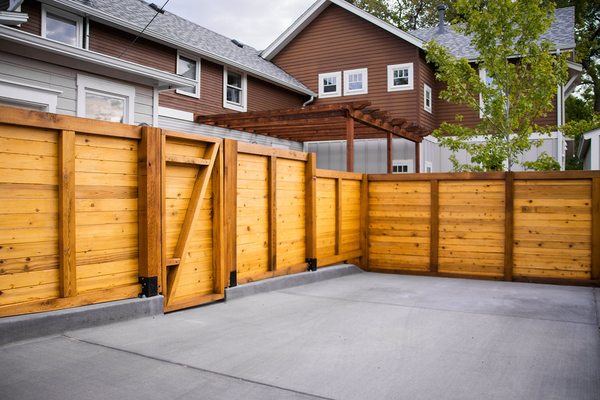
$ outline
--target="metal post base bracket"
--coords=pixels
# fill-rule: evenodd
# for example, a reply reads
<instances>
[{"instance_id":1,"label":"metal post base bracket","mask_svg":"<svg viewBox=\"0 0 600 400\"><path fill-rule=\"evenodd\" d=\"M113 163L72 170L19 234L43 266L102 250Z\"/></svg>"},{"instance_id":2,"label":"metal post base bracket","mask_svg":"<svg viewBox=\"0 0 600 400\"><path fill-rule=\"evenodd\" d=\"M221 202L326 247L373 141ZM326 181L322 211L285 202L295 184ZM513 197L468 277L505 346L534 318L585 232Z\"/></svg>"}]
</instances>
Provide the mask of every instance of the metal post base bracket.
<instances>
[{"instance_id":1,"label":"metal post base bracket","mask_svg":"<svg viewBox=\"0 0 600 400\"><path fill-rule=\"evenodd\" d=\"M141 285L142 291L139 297L153 297L158 295L158 277L139 277L139 282Z\"/></svg>"},{"instance_id":2,"label":"metal post base bracket","mask_svg":"<svg viewBox=\"0 0 600 400\"><path fill-rule=\"evenodd\" d=\"M237 272L235 271L231 271L230 274L230 283L229 287L236 287L237 285Z\"/></svg>"},{"instance_id":3,"label":"metal post base bracket","mask_svg":"<svg viewBox=\"0 0 600 400\"><path fill-rule=\"evenodd\" d=\"M307 270L310 271L317 271L317 259L315 258L308 258L306 259L307 265Z\"/></svg>"}]
</instances>

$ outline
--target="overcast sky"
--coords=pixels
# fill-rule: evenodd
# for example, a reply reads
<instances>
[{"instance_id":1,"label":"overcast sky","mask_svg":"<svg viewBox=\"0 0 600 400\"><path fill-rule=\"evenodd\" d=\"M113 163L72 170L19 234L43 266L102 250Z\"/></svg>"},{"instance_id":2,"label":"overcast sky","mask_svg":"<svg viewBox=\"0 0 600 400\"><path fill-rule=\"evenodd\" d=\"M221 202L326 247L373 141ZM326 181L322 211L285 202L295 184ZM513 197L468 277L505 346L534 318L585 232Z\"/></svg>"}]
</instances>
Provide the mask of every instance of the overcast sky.
<instances>
[{"instance_id":1,"label":"overcast sky","mask_svg":"<svg viewBox=\"0 0 600 400\"><path fill-rule=\"evenodd\" d=\"M209 29L228 37L250 45L260 50L264 49L273 41L303 13L315 0L170 0L165 9ZM153 0L157 5L162 6L166 0Z\"/></svg>"}]
</instances>

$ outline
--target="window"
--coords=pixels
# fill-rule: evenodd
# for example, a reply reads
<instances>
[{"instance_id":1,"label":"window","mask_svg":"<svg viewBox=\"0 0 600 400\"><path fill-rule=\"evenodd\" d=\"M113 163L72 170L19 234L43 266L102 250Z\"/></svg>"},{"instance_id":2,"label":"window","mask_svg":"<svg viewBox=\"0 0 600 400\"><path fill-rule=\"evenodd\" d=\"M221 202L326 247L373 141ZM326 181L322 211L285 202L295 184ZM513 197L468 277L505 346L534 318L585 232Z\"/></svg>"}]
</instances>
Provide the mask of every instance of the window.
<instances>
[{"instance_id":1,"label":"window","mask_svg":"<svg viewBox=\"0 0 600 400\"><path fill-rule=\"evenodd\" d=\"M77 75L77 116L107 121L134 124L134 112L135 88L130 86L98 78L82 75Z\"/></svg>"},{"instance_id":2,"label":"window","mask_svg":"<svg viewBox=\"0 0 600 400\"><path fill-rule=\"evenodd\" d=\"M43 5L42 8L42 19L41 32L43 37L77 47L82 47L83 31L83 18L81 17L49 6Z\"/></svg>"},{"instance_id":3,"label":"window","mask_svg":"<svg viewBox=\"0 0 600 400\"><path fill-rule=\"evenodd\" d=\"M200 63L198 60L186 57L178 53L177 66L177 74L181 76L195 80L197 83L193 88L177 89L176 91L177 93L193 97L200 98Z\"/></svg>"},{"instance_id":4,"label":"window","mask_svg":"<svg viewBox=\"0 0 600 400\"><path fill-rule=\"evenodd\" d=\"M424 84L424 110L430 113L432 113L432 91L431 87L426 84Z\"/></svg>"},{"instance_id":5,"label":"window","mask_svg":"<svg viewBox=\"0 0 600 400\"><path fill-rule=\"evenodd\" d=\"M412 173L414 170L413 160L393 160L392 163L392 173L396 174L399 173Z\"/></svg>"},{"instance_id":6,"label":"window","mask_svg":"<svg viewBox=\"0 0 600 400\"><path fill-rule=\"evenodd\" d=\"M479 74L481 81L485 83L486 87L490 87L494 86L494 80L492 77L488 76L487 71L483 68L479 69ZM485 114L485 108L490 105L488 104L484 104L483 96L480 93L479 97L480 107L480 118L483 118Z\"/></svg>"},{"instance_id":7,"label":"window","mask_svg":"<svg viewBox=\"0 0 600 400\"><path fill-rule=\"evenodd\" d=\"M413 63L408 63L406 64L388 65L388 91L393 91L412 90L414 86L413 85Z\"/></svg>"},{"instance_id":8,"label":"window","mask_svg":"<svg viewBox=\"0 0 600 400\"><path fill-rule=\"evenodd\" d=\"M368 70L365 68L361 69L344 71L344 95L351 95L364 94L368 93Z\"/></svg>"},{"instance_id":9,"label":"window","mask_svg":"<svg viewBox=\"0 0 600 400\"><path fill-rule=\"evenodd\" d=\"M341 72L331 72L331 73L318 74L319 84L318 82L319 97L334 97L341 96L341 85L342 77Z\"/></svg>"},{"instance_id":10,"label":"window","mask_svg":"<svg viewBox=\"0 0 600 400\"><path fill-rule=\"evenodd\" d=\"M55 113L57 107L58 97L63 91L56 90L0 79L0 103L6 105L22 108L32 109L46 112Z\"/></svg>"},{"instance_id":11,"label":"window","mask_svg":"<svg viewBox=\"0 0 600 400\"><path fill-rule=\"evenodd\" d=\"M433 169L432 163L428 161L426 161L425 164L425 172L428 173L432 173Z\"/></svg>"},{"instance_id":12,"label":"window","mask_svg":"<svg viewBox=\"0 0 600 400\"><path fill-rule=\"evenodd\" d=\"M246 74L228 70L225 66L224 71L224 108L232 109L234 110L243 112L247 110L247 79Z\"/></svg>"}]
</instances>

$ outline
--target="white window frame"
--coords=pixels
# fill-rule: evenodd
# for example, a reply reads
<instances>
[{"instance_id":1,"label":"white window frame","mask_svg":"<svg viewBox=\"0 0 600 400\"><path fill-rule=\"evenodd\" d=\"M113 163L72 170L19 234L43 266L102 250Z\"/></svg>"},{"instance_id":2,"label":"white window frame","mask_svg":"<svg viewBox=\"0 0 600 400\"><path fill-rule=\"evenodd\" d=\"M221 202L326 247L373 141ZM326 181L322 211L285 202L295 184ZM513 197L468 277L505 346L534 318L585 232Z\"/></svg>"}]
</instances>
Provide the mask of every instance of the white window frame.
<instances>
[{"instance_id":1,"label":"white window frame","mask_svg":"<svg viewBox=\"0 0 600 400\"><path fill-rule=\"evenodd\" d=\"M47 13L50 12L50 13L72 21L76 23L77 38L76 47L83 48L83 17L59 9L42 3L41 28L41 36L45 38L54 42L62 43L68 45L68 44L50 39L46 38Z\"/></svg>"},{"instance_id":2,"label":"white window frame","mask_svg":"<svg viewBox=\"0 0 600 400\"><path fill-rule=\"evenodd\" d=\"M369 69L365 68L358 69L348 70L343 71L344 96L358 95L363 94L368 94L368 70ZM351 90L349 86L350 86L350 75L357 74L359 73L362 74L362 89L357 89Z\"/></svg>"},{"instance_id":3,"label":"white window frame","mask_svg":"<svg viewBox=\"0 0 600 400\"><path fill-rule=\"evenodd\" d=\"M191 60L196 62L196 88L195 93L191 93L180 89L176 89L176 93L196 98L200 98L201 64L201 60L196 57L191 56L185 53L182 53L178 51L177 54L176 75L180 75L179 65L179 61L180 57L184 57Z\"/></svg>"},{"instance_id":4,"label":"white window frame","mask_svg":"<svg viewBox=\"0 0 600 400\"><path fill-rule=\"evenodd\" d=\"M318 74L318 88L319 98L323 98L338 97L342 95L342 71L338 71L334 72L324 73ZM329 77L335 77L337 81L336 87L336 91L334 92L325 93L324 90L323 79L327 78Z\"/></svg>"},{"instance_id":5,"label":"white window frame","mask_svg":"<svg viewBox=\"0 0 600 400\"><path fill-rule=\"evenodd\" d=\"M392 161L392 172L393 174L406 173L414 173L414 161L411 159L398 159ZM402 167L404 166L408 167L406 168L406 172L394 172L394 167Z\"/></svg>"},{"instance_id":6,"label":"white window frame","mask_svg":"<svg viewBox=\"0 0 600 400\"><path fill-rule=\"evenodd\" d=\"M134 124L135 87L108 80L81 74L77 74L77 117L92 118L86 116L86 93L88 92L124 98L126 107L123 123L130 124Z\"/></svg>"},{"instance_id":7,"label":"white window frame","mask_svg":"<svg viewBox=\"0 0 600 400\"><path fill-rule=\"evenodd\" d=\"M432 162L426 161L425 162L425 173L432 173L433 171L433 166Z\"/></svg>"},{"instance_id":8,"label":"white window frame","mask_svg":"<svg viewBox=\"0 0 600 400\"><path fill-rule=\"evenodd\" d=\"M483 98L481 93L479 93L479 106L480 108L479 113L479 117L480 119L484 117L484 105ZM479 71L479 76L481 81L485 84L487 76L487 73L485 68L480 68Z\"/></svg>"},{"instance_id":9,"label":"white window frame","mask_svg":"<svg viewBox=\"0 0 600 400\"><path fill-rule=\"evenodd\" d=\"M433 97L432 92L432 88L424 82L424 98L423 96L424 104L424 110L429 113L432 113ZM427 102L428 96L429 94L429 106L427 106Z\"/></svg>"},{"instance_id":10,"label":"white window frame","mask_svg":"<svg viewBox=\"0 0 600 400\"><path fill-rule=\"evenodd\" d=\"M405 63L403 64L388 65L387 68L388 92L397 91L414 90L414 72L413 63ZM401 69L408 69L409 77L408 84L404 85L394 85L394 71Z\"/></svg>"},{"instance_id":11,"label":"white window frame","mask_svg":"<svg viewBox=\"0 0 600 400\"><path fill-rule=\"evenodd\" d=\"M245 112L247 111L247 73L234 69L230 69L231 72L241 75L242 81L242 93L241 98L242 104L238 104L231 102L227 100L227 78L229 70L227 66L224 66L223 73L223 107L227 109L231 109L236 111Z\"/></svg>"},{"instance_id":12,"label":"white window frame","mask_svg":"<svg viewBox=\"0 0 600 400\"><path fill-rule=\"evenodd\" d=\"M5 100L8 104L13 103L14 105L28 107L46 112L56 113L58 98L62 91L35 86L6 80L0 78L0 101Z\"/></svg>"}]
</instances>

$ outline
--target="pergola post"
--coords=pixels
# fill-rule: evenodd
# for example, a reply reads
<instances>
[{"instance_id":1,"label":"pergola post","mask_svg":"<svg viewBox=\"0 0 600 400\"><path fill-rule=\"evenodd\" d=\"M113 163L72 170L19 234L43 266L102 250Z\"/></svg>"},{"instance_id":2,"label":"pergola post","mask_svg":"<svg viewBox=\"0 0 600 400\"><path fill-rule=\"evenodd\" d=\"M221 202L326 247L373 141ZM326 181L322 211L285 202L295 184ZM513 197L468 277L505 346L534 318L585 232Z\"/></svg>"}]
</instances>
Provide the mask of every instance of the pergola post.
<instances>
[{"instance_id":1,"label":"pergola post","mask_svg":"<svg viewBox=\"0 0 600 400\"><path fill-rule=\"evenodd\" d=\"M347 172L354 172L354 137L355 131L354 120L348 113L346 120L346 138L347 144L346 142L347 157L346 155L347 163Z\"/></svg>"},{"instance_id":2,"label":"pergola post","mask_svg":"<svg viewBox=\"0 0 600 400\"><path fill-rule=\"evenodd\" d=\"M392 132L387 132L387 173L390 174L393 172L393 137Z\"/></svg>"},{"instance_id":3,"label":"pergola post","mask_svg":"<svg viewBox=\"0 0 600 400\"><path fill-rule=\"evenodd\" d=\"M420 142L415 142L415 173L419 173L420 171L420 163L421 165L420 158Z\"/></svg>"}]
</instances>

